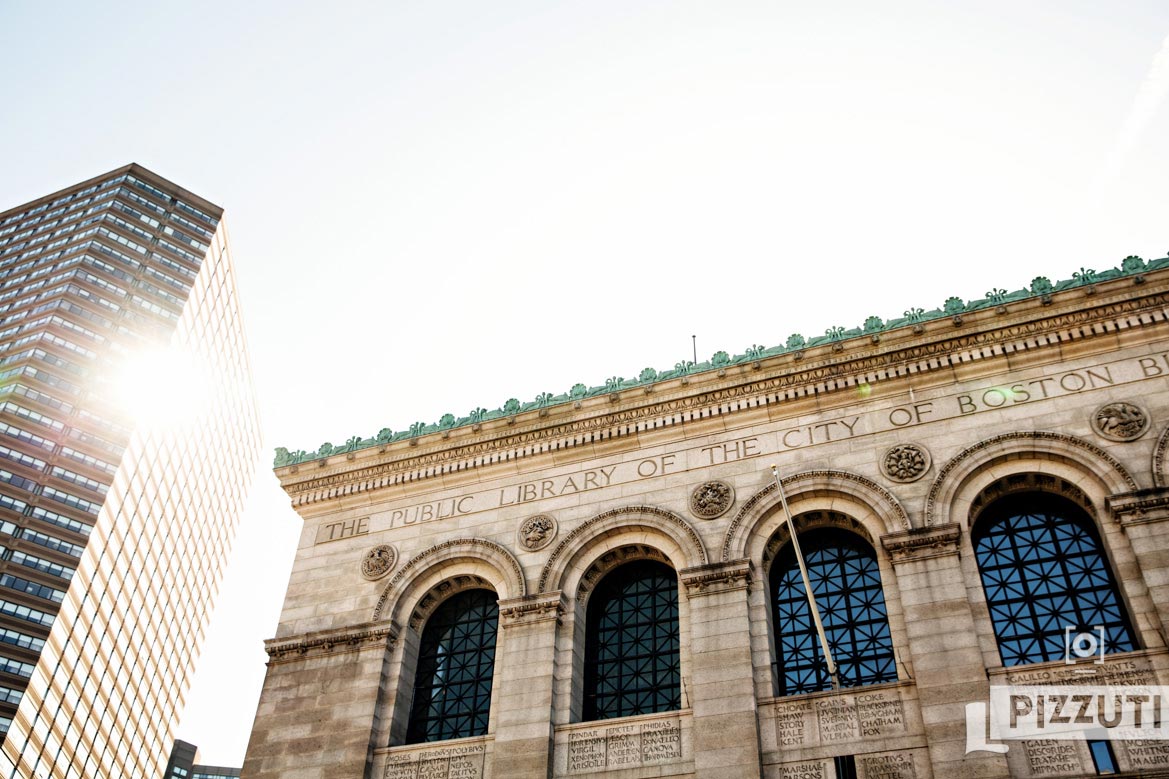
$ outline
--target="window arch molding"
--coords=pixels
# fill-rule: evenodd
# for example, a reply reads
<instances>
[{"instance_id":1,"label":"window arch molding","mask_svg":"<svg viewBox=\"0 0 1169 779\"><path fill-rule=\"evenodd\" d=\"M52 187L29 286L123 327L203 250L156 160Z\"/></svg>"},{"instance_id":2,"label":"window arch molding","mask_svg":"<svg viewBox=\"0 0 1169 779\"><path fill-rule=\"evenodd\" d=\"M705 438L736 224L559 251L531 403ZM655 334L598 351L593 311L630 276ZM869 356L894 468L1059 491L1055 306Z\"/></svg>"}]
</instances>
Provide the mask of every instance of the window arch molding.
<instances>
[{"instance_id":1,"label":"window arch molding","mask_svg":"<svg viewBox=\"0 0 1169 779\"><path fill-rule=\"evenodd\" d=\"M974 497L999 478L1010 473L1035 472L1062 478L1081 487L1094 505L1103 506L1105 498L1111 495L1138 490L1139 484L1123 465L1100 447L1074 436L1043 431L1026 431L1005 434L981 441L959 452L940 469L927 494L924 519L926 527L958 522L969 531L970 525L970 510Z\"/></svg>"},{"instance_id":2,"label":"window arch molding","mask_svg":"<svg viewBox=\"0 0 1169 779\"><path fill-rule=\"evenodd\" d=\"M1154 481L1154 486L1160 488L1169 487L1169 425L1167 425L1157 439L1152 458L1152 469Z\"/></svg>"},{"instance_id":3,"label":"window arch molding","mask_svg":"<svg viewBox=\"0 0 1169 779\"><path fill-rule=\"evenodd\" d=\"M800 472L783 478L784 491L794 516L801 511L828 508L835 503L840 510L862 522L871 540L885 534L911 529L908 514L891 492L866 477L846 471L825 470ZM770 482L746 501L729 525L723 540L720 557L724 562L744 558L750 559L758 566L762 561L762 546L784 520L776 484Z\"/></svg>"},{"instance_id":4,"label":"window arch molding","mask_svg":"<svg viewBox=\"0 0 1169 779\"><path fill-rule=\"evenodd\" d=\"M480 576L489 581L501 600L525 596L528 592L527 583L520 565L512 553L497 543L481 538L451 539L427 549L413 557L398 570L382 590L372 613L371 621L377 622L388 619L395 624L400 624L403 615L411 612L423 593L443 579L462 573Z\"/></svg>"},{"instance_id":5,"label":"window arch molding","mask_svg":"<svg viewBox=\"0 0 1169 779\"><path fill-rule=\"evenodd\" d=\"M668 510L645 506L630 506L610 510L589 519L569 533L552 551L541 573L537 589L541 593L559 590L576 597L577 584L580 576L593 560L608 551L640 540L664 554L676 571L695 566L705 565L709 560L706 548L701 538L688 521Z\"/></svg>"}]
</instances>

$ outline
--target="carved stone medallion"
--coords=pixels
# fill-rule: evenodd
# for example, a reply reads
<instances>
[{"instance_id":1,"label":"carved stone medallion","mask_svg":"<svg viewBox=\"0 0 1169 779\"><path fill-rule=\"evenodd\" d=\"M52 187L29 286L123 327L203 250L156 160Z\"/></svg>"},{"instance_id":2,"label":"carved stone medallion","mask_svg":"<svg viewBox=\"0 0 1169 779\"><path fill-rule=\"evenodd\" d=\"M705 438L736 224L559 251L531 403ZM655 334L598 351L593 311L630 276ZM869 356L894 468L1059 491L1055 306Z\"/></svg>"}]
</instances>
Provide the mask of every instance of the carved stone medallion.
<instances>
[{"instance_id":1,"label":"carved stone medallion","mask_svg":"<svg viewBox=\"0 0 1169 779\"><path fill-rule=\"evenodd\" d=\"M691 494L689 504L690 511L696 516L703 519L713 519L719 517L730 509L734 501L734 491L730 484L722 481L715 480L702 483L696 487Z\"/></svg>"},{"instance_id":2,"label":"carved stone medallion","mask_svg":"<svg viewBox=\"0 0 1169 779\"><path fill-rule=\"evenodd\" d=\"M1092 421L1093 429L1104 438L1115 441L1132 441L1142 436L1150 427L1150 416L1139 406L1126 402L1112 402L1101 407L1093 414Z\"/></svg>"},{"instance_id":3,"label":"carved stone medallion","mask_svg":"<svg viewBox=\"0 0 1169 779\"><path fill-rule=\"evenodd\" d=\"M930 454L926 448L916 444L908 443L895 446L888 450L883 457L881 463L882 472L891 480L903 483L913 482L921 478L929 469L931 462Z\"/></svg>"},{"instance_id":4,"label":"carved stone medallion","mask_svg":"<svg viewBox=\"0 0 1169 779\"><path fill-rule=\"evenodd\" d=\"M397 552L393 547L387 544L382 544L369 549L364 556L361 563L361 572L363 577L368 580L377 580L388 574L393 568L397 559Z\"/></svg>"},{"instance_id":5,"label":"carved stone medallion","mask_svg":"<svg viewBox=\"0 0 1169 779\"><path fill-rule=\"evenodd\" d=\"M517 531L517 540L521 548L527 551L537 551L548 545L557 534L558 526L554 517L548 514L540 514L528 518L522 523Z\"/></svg>"}]
</instances>

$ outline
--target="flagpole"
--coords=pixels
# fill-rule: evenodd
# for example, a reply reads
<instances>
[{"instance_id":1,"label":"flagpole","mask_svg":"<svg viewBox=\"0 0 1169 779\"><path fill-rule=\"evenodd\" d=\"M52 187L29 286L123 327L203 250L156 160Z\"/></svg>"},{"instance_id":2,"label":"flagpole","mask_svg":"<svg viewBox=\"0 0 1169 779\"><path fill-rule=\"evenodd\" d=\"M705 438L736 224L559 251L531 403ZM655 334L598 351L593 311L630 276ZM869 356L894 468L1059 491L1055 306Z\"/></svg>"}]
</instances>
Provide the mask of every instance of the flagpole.
<instances>
[{"instance_id":1,"label":"flagpole","mask_svg":"<svg viewBox=\"0 0 1169 779\"><path fill-rule=\"evenodd\" d=\"M793 518L788 505L777 467L772 464L771 469L779 494L797 563L801 574L813 620L825 658L833 689L838 690L840 686L836 667L815 599L802 552L799 544Z\"/></svg>"}]
</instances>

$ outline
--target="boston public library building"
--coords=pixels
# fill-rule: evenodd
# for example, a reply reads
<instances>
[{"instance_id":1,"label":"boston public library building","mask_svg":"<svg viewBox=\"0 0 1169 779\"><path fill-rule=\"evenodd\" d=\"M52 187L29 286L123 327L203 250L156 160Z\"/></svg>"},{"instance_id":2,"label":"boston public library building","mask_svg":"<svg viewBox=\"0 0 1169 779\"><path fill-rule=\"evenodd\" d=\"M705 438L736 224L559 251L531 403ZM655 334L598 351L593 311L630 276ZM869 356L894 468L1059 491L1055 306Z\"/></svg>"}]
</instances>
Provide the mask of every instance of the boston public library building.
<instances>
[{"instance_id":1,"label":"boston public library building","mask_svg":"<svg viewBox=\"0 0 1169 779\"><path fill-rule=\"evenodd\" d=\"M1068 682L1169 685L1169 261L1128 257L1116 268L1031 284L904 315L732 355L540 397L306 452L277 450L276 473L305 523L242 775L246 779L509 779L517 777L890 778L1169 776L1169 741L1016 740L1005 751L967 750L967 704L986 703L991 686ZM813 616L818 614L836 671L834 684ZM801 558L816 601L808 603Z\"/></svg>"}]
</instances>

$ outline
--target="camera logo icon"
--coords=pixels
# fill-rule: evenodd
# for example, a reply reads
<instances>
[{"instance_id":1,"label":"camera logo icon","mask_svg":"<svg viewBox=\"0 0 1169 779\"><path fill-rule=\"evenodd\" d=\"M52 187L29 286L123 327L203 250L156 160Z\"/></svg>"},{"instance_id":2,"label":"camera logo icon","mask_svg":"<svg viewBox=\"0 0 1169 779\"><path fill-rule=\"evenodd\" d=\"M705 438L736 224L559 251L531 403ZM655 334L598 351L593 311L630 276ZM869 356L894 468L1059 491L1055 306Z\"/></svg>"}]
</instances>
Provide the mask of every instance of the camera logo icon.
<instances>
[{"instance_id":1,"label":"camera logo icon","mask_svg":"<svg viewBox=\"0 0 1169 779\"><path fill-rule=\"evenodd\" d=\"M1065 664L1071 665L1090 659L1096 664L1104 664L1105 636L1105 627L1095 627L1088 629L1081 629L1077 627L1067 626L1064 632L1064 648Z\"/></svg>"}]
</instances>

